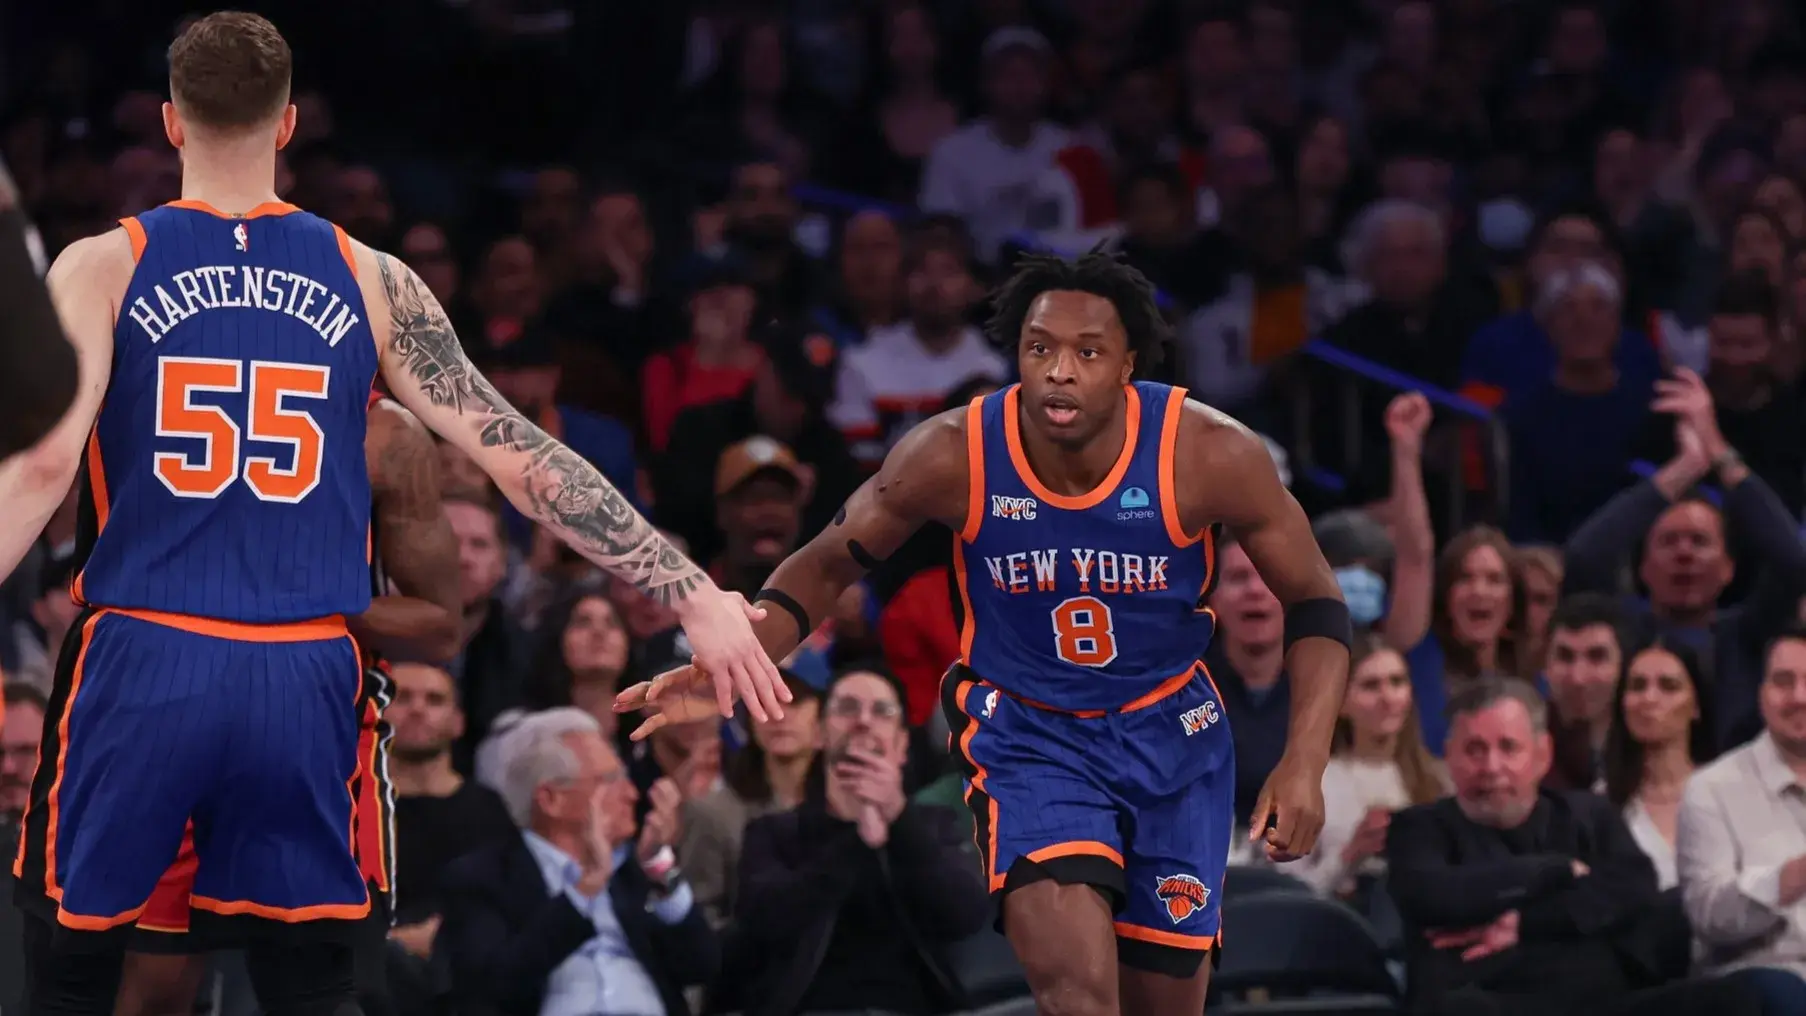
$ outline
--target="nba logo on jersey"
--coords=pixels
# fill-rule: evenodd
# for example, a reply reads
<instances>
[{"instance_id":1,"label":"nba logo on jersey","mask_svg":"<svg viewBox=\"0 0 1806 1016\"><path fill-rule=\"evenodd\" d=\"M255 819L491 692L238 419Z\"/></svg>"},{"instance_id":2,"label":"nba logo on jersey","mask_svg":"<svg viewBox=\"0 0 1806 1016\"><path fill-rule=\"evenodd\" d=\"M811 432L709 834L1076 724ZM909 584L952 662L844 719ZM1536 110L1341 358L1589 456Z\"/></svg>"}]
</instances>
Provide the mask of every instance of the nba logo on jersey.
<instances>
[{"instance_id":1,"label":"nba logo on jersey","mask_svg":"<svg viewBox=\"0 0 1806 1016\"><path fill-rule=\"evenodd\" d=\"M1165 905L1167 913L1175 926L1203 910L1209 898L1210 891L1197 877L1187 874L1158 877L1154 893Z\"/></svg>"},{"instance_id":2,"label":"nba logo on jersey","mask_svg":"<svg viewBox=\"0 0 1806 1016\"><path fill-rule=\"evenodd\" d=\"M1119 498L1119 510L1117 517L1119 521L1127 521L1151 518L1156 514L1150 506L1150 498L1144 487L1132 486L1122 492Z\"/></svg>"},{"instance_id":3,"label":"nba logo on jersey","mask_svg":"<svg viewBox=\"0 0 1806 1016\"><path fill-rule=\"evenodd\" d=\"M237 252L248 252L248 230L245 223L241 222L234 226L233 233Z\"/></svg>"},{"instance_id":4,"label":"nba logo on jersey","mask_svg":"<svg viewBox=\"0 0 1806 1016\"><path fill-rule=\"evenodd\" d=\"M992 689L987 695L983 703L982 713L985 718L991 718L994 714L998 699L999 693L996 689Z\"/></svg>"}]
</instances>

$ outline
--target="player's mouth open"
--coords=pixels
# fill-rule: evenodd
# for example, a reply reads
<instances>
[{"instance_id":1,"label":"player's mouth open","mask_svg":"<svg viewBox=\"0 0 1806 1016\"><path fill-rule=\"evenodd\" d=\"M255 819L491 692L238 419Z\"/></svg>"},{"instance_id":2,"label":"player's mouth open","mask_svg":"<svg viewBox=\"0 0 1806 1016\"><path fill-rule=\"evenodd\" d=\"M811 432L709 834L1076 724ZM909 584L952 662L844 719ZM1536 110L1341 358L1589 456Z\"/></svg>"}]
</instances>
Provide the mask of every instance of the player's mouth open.
<instances>
[{"instance_id":1,"label":"player's mouth open","mask_svg":"<svg viewBox=\"0 0 1806 1016\"><path fill-rule=\"evenodd\" d=\"M1077 420L1080 410L1076 402L1062 396L1049 396L1043 400L1044 413L1049 422L1056 426L1069 426Z\"/></svg>"}]
</instances>

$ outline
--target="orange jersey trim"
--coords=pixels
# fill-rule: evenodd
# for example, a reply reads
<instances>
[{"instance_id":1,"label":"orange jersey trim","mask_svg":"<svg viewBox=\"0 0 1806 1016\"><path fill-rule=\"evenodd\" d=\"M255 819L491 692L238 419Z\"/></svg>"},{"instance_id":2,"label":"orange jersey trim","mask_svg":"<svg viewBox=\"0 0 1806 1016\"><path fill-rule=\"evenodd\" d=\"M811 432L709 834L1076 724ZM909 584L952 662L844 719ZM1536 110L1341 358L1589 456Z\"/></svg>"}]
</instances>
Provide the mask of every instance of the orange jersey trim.
<instances>
[{"instance_id":1,"label":"orange jersey trim","mask_svg":"<svg viewBox=\"0 0 1806 1016\"><path fill-rule=\"evenodd\" d=\"M344 617L339 615L294 622L257 624L166 612L131 608L103 608L103 612L117 614L201 635L236 641L267 643L284 643L326 640L350 636Z\"/></svg>"},{"instance_id":2,"label":"orange jersey trim","mask_svg":"<svg viewBox=\"0 0 1806 1016\"><path fill-rule=\"evenodd\" d=\"M987 791L988 771L973 758L971 743L979 728L979 721L966 710L967 699L976 682L962 681L956 691L957 708L966 715L968 721L959 739L958 748L967 763L972 767L973 774L964 796L969 808L973 792L982 793L988 803L988 843L975 842L984 859L988 892L998 892L1003 888L1005 877L996 871L999 807L995 799Z\"/></svg>"},{"instance_id":3,"label":"orange jersey trim","mask_svg":"<svg viewBox=\"0 0 1806 1016\"><path fill-rule=\"evenodd\" d=\"M1124 867L1124 861L1119 851L1108 844L1096 841L1065 841L1040 848L1025 855L1027 860L1037 863L1070 856L1088 856L1097 857L1111 862L1120 868Z\"/></svg>"},{"instance_id":4,"label":"orange jersey trim","mask_svg":"<svg viewBox=\"0 0 1806 1016\"><path fill-rule=\"evenodd\" d=\"M1114 931L1119 937L1188 950L1208 950L1220 944L1221 932L1211 935L1187 935L1118 921L1114 923Z\"/></svg>"},{"instance_id":5,"label":"orange jersey trim","mask_svg":"<svg viewBox=\"0 0 1806 1016\"><path fill-rule=\"evenodd\" d=\"M147 245L148 240L146 231L142 224L136 216L119 219L119 224L126 232L130 241L133 260L135 264L140 261Z\"/></svg>"},{"instance_id":6,"label":"orange jersey trim","mask_svg":"<svg viewBox=\"0 0 1806 1016\"><path fill-rule=\"evenodd\" d=\"M220 210L206 201L195 199L182 199L166 203L166 207L170 207L203 212L224 219L253 219L268 216L279 216L299 211L299 207L285 202L278 201L262 203L241 215L234 215Z\"/></svg>"},{"instance_id":7,"label":"orange jersey trim","mask_svg":"<svg viewBox=\"0 0 1806 1016\"><path fill-rule=\"evenodd\" d=\"M982 397L977 397L968 404L966 415L966 434L968 483L967 516L959 537L967 544L974 542L978 536L984 516L985 470Z\"/></svg>"},{"instance_id":8,"label":"orange jersey trim","mask_svg":"<svg viewBox=\"0 0 1806 1016\"><path fill-rule=\"evenodd\" d=\"M62 891L56 876L56 845L59 822L59 802L60 790L66 771L65 762L70 751L69 730L72 714L80 692L86 660L96 628L105 611L94 614L83 624L78 652L73 666L70 689L61 714L57 721L57 756L55 760L55 773L46 800L47 817L45 837L45 889L48 896L59 903L59 922L64 918L61 909ZM22 875L22 852L15 864L15 875Z\"/></svg>"},{"instance_id":9,"label":"orange jersey trim","mask_svg":"<svg viewBox=\"0 0 1806 1016\"><path fill-rule=\"evenodd\" d=\"M98 434L98 423L91 430L87 446L86 461L87 478L96 518L96 540L104 532L110 511L108 491ZM71 595L76 603L85 605L83 586L85 563L84 569L76 574L71 587Z\"/></svg>"},{"instance_id":10,"label":"orange jersey trim","mask_svg":"<svg viewBox=\"0 0 1806 1016\"><path fill-rule=\"evenodd\" d=\"M191 907L224 916L248 915L284 923L299 923L320 920L358 920L368 915L371 908L367 888L364 902L357 904L323 904L294 908L279 907L242 900L228 901L196 895L191 898Z\"/></svg>"},{"instance_id":11,"label":"orange jersey trim","mask_svg":"<svg viewBox=\"0 0 1806 1016\"><path fill-rule=\"evenodd\" d=\"M1168 536L1175 546L1186 547L1198 542L1208 530L1208 525L1195 534L1188 534L1183 527L1176 491L1176 448L1179 428L1183 415L1187 389L1176 387L1171 392L1165 409L1159 441L1157 475L1162 516Z\"/></svg>"},{"instance_id":12,"label":"orange jersey trim","mask_svg":"<svg viewBox=\"0 0 1806 1016\"><path fill-rule=\"evenodd\" d=\"M1019 405L1020 384L1007 389L1004 408L1004 426L1007 448L1014 467L1024 485L1039 499L1052 507L1073 511L1086 510L1100 503L1117 488L1132 462L1137 443L1140 424L1140 395L1133 386L1125 386L1126 416L1124 444L1116 462L1102 481L1090 491L1076 496L1057 494L1046 487L1036 476L1024 452L1020 430Z\"/></svg>"},{"instance_id":13,"label":"orange jersey trim","mask_svg":"<svg viewBox=\"0 0 1806 1016\"><path fill-rule=\"evenodd\" d=\"M358 270L355 257L350 238L344 229L336 224L332 225L339 250L354 280L358 277Z\"/></svg>"}]
</instances>

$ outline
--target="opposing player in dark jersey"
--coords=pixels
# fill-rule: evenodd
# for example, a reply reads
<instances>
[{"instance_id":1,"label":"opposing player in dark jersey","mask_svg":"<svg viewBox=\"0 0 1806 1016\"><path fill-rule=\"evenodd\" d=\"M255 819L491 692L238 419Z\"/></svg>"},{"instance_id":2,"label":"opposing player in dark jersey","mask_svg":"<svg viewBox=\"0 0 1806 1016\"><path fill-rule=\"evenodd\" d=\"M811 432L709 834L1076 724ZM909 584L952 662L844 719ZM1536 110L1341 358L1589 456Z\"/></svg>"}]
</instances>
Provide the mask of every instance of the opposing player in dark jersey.
<instances>
[{"instance_id":1,"label":"opposing player in dark jersey","mask_svg":"<svg viewBox=\"0 0 1806 1016\"><path fill-rule=\"evenodd\" d=\"M48 274L49 289L81 367L77 403L33 453L35 468L8 473L0 485L0 572L11 571L80 470L84 484L75 598L84 607L62 652L15 867L15 901L32 916L25 929L34 1011L108 1014L116 1001L125 938L192 826L197 862L191 905L212 942L245 944L248 971L265 1009L276 1015L353 1012L350 944L373 902L351 838L365 681L361 651L346 620L370 609L370 488L364 458L368 395L379 373L393 397L475 461L519 508L595 563L675 610L728 710L737 691L758 715L777 713L788 692L750 627L764 612L722 589L651 527L595 469L521 415L469 364L441 306L412 270L275 195L275 154L294 134L290 51L275 27L258 16L228 11L193 21L171 47L166 133L183 158L183 198L66 248Z\"/></svg>"},{"instance_id":2,"label":"opposing player in dark jersey","mask_svg":"<svg viewBox=\"0 0 1806 1016\"><path fill-rule=\"evenodd\" d=\"M1322 823L1321 779L1346 678L1351 623L1335 580L1259 436L1175 388L1131 379L1159 353L1166 330L1145 277L1105 254L1078 259L1030 258L998 294L992 336L1016 347L1022 383L931 419L910 432L825 531L781 565L756 599L773 609L755 627L769 652L781 658L829 614L841 590L877 566L925 521L952 528L962 655L943 681L943 701L1000 919L1044 1011L1087 1016L1196 1016L1204 1005L1233 819L1233 753L1221 699L1201 659L1215 624L1207 605L1221 528L1235 535L1286 608L1293 710L1286 752L1262 792L1252 820L1270 858L1285 861L1312 850ZM706 676L686 667L624 692L616 708L645 708L653 714L634 736L709 710Z\"/></svg>"},{"instance_id":3,"label":"opposing player in dark jersey","mask_svg":"<svg viewBox=\"0 0 1806 1016\"><path fill-rule=\"evenodd\" d=\"M358 858L376 901L357 947L357 985L366 1009L386 992L385 944L389 923L388 894L393 893L393 802L387 774L388 730L381 717L390 697L386 659L441 661L457 654L460 630L456 540L443 509L435 444L429 432L400 404L371 395L366 450L376 542L372 574L373 598L368 611L349 622L367 656L355 804ZM190 933L190 905L197 859L189 836L175 862L159 882L134 929L115 1016L160 1016L191 1011L205 972L208 943Z\"/></svg>"},{"instance_id":4,"label":"opposing player in dark jersey","mask_svg":"<svg viewBox=\"0 0 1806 1016\"><path fill-rule=\"evenodd\" d=\"M0 460L6 460L41 441L73 404L77 381L76 353L64 335L40 276L41 268L32 251L33 235L20 204L20 196L4 164L0 160L0 309L0 405L7 408L0 416ZM26 462L0 464L0 468L26 468Z\"/></svg>"}]
</instances>

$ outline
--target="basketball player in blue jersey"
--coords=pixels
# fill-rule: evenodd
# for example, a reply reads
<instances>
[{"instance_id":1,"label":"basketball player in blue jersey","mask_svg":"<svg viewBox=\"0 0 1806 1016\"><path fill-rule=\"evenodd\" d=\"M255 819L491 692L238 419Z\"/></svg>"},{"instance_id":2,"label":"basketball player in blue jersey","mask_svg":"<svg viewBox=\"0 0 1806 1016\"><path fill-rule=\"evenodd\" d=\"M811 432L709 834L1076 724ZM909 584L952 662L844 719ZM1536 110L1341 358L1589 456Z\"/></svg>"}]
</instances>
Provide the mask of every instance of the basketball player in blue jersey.
<instances>
[{"instance_id":1,"label":"basketball player in blue jersey","mask_svg":"<svg viewBox=\"0 0 1806 1016\"><path fill-rule=\"evenodd\" d=\"M1346 679L1352 625L1335 580L1259 436L1175 388L1131 379L1159 354L1166 330L1147 279L1110 256L1095 252L1075 261L1030 257L997 294L992 336L1016 347L1022 382L925 422L906 436L824 532L781 565L755 599L773 609L755 627L770 654L781 659L829 613L842 590L877 566L924 522L943 522L952 530L962 655L943 681L943 701L1002 927L1026 971L1040 1012L1065 1016L1196 1016L1204 1005L1233 820L1234 757L1222 701L1201 658L1215 628L1206 600L1215 576L1218 533L1233 532L1287 609L1287 666L1294 686L1288 744L1253 813L1253 828L1274 861L1310 852L1322 824L1321 780ZM652 713L634 737L709 711L707 675L690 666L625 691L616 706ZM857 754L829 764L862 766Z\"/></svg>"},{"instance_id":2,"label":"basketball player in blue jersey","mask_svg":"<svg viewBox=\"0 0 1806 1016\"><path fill-rule=\"evenodd\" d=\"M457 543L442 502L435 445L430 434L403 406L371 393L365 452L373 499L372 601L369 610L347 621L367 657L355 804L358 855L374 901L355 946L356 987L367 1012L387 1012L386 949L393 888L393 801L388 782L388 728L381 715L391 696L386 660L446 661L457 654L460 630ZM115 1016L159 1016L192 1012L206 968L207 943L189 932L196 859L191 835L151 895L132 935Z\"/></svg>"},{"instance_id":3,"label":"basketball player in blue jersey","mask_svg":"<svg viewBox=\"0 0 1806 1016\"><path fill-rule=\"evenodd\" d=\"M788 694L750 626L764 611L721 589L654 530L593 468L524 418L468 363L441 307L409 268L348 238L341 229L276 199L275 154L294 133L290 50L272 24L234 11L198 19L171 46L166 132L183 157L183 198L67 248L48 274L50 292L81 369L77 403L33 453L41 468L15 472L1 488L0 572L10 572L79 472L84 481L83 565L72 591L83 607L58 673L15 867L15 900L33 916L26 933L32 1012L111 1013L127 934L193 822L195 933L219 947L242 943L262 1007L277 1016L354 1013L351 939L372 903L351 839L364 668L346 621L370 606L370 488L364 457L368 394L379 373L395 398L484 469L515 504L595 563L675 610L729 711L737 692L757 715L775 715Z\"/></svg>"}]
</instances>

